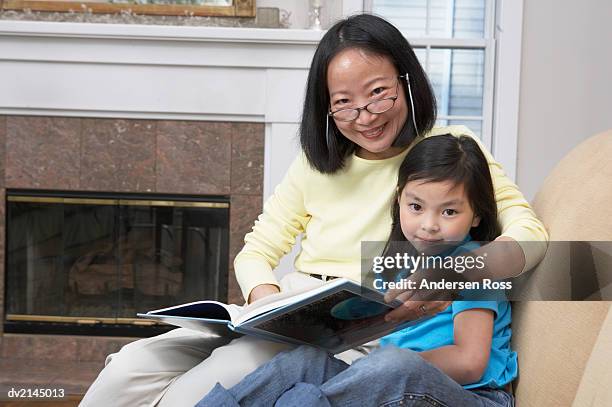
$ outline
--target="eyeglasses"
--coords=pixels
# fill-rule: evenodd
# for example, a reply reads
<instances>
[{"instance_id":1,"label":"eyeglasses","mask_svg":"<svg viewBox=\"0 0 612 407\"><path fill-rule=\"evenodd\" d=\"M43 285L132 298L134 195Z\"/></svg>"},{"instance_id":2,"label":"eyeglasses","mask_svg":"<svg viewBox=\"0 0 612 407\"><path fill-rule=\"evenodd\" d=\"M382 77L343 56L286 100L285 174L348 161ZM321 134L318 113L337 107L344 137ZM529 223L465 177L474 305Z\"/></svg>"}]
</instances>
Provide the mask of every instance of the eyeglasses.
<instances>
[{"instance_id":1,"label":"eyeglasses","mask_svg":"<svg viewBox=\"0 0 612 407\"><path fill-rule=\"evenodd\" d=\"M343 109L327 113L336 120L344 122L349 122L357 119L363 109L373 114L381 114L391 109L398 97L398 91L399 79L396 84L396 95L391 97L385 98L371 102L361 107L357 108Z\"/></svg>"}]
</instances>

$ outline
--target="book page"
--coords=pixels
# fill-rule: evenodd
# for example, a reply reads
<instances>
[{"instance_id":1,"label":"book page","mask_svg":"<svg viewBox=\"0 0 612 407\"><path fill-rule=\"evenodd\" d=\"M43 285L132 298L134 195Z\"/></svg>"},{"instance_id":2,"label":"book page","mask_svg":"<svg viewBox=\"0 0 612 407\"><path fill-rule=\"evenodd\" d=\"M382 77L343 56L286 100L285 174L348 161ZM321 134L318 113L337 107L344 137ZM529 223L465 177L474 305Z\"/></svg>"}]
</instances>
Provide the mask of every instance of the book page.
<instances>
[{"instance_id":1,"label":"book page","mask_svg":"<svg viewBox=\"0 0 612 407\"><path fill-rule=\"evenodd\" d=\"M327 282L323 282L312 284L301 289L293 290L270 295L244 307L237 319L232 321L236 326L252 318L292 303L297 302L326 290L328 287L341 285L348 280L344 278L339 278Z\"/></svg>"},{"instance_id":2,"label":"book page","mask_svg":"<svg viewBox=\"0 0 612 407\"><path fill-rule=\"evenodd\" d=\"M164 308L147 312L148 315L158 315L177 316L193 318L200 318L224 321L233 321L237 319L241 313L242 307L235 304L225 304L217 301L209 300L203 300Z\"/></svg>"}]
</instances>

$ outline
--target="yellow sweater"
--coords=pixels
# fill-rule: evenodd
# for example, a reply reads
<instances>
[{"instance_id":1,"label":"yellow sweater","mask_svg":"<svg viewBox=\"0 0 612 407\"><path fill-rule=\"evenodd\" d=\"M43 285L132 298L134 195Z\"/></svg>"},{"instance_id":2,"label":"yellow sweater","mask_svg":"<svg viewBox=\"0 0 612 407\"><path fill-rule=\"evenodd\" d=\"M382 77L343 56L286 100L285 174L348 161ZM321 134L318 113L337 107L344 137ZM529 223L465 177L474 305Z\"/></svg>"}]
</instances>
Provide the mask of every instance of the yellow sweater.
<instances>
[{"instance_id":1,"label":"yellow sweater","mask_svg":"<svg viewBox=\"0 0 612 407\"><path fill-rule=\"evenodd\" d=\"M238 282L246 299L254 287L261 284L278 284L272 270L278 265L280 258L291 250L298 235L303 233L300 252L295 261L295 269L302 272L349 278L356 281L360 281L361 241L386 241L390 232L391 222L390 209L395 190L399 166L410 149L394 157L382 160L365 160L353 154L345 160L345 168L333 175L322 174L312 169L302 153L295 159L284 178L264 205L264 210L255 223L252 231L245 236L245 245L233 262ZM480 145L488 160L493 180L502 235L510 237L519 242L525 254L526 264L524 270L530 269L538 263L544 255L546 245L527 245L523 242L548 241L546 231L515 184L508 179L500 166L477 138L465 126L450 126L433 129L426 137L450 133L456 136L463 135L473 136ZM424 138L418 138L413 144Z\"/></svg>"}]
</instances>

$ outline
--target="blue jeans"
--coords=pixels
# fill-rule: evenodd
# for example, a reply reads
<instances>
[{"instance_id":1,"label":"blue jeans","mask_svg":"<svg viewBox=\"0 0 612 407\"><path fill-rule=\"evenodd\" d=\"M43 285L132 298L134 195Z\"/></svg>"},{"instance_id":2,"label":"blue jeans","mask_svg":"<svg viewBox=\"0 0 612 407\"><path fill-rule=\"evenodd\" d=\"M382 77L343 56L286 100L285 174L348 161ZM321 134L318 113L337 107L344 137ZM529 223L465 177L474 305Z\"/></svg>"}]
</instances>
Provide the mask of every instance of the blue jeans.
<instances>
[{"instance_id":1,"label":"blue jeans","mask_svg":"<svg viewBox=\"0 0 612 407\"><path fill-rule=\"evenodd\" d=\"M413 351L392 346L383 347L349 365L318 349L306 346L302 346L290 351L281 353L249 375L228 391L218 383L195 407L300 406L315 406L319 407L342 406L404 406L453 407L457 406L512 407L514 403L513 396L501 390L481 389L467 390Z\"/></svg>"}]
</instances>

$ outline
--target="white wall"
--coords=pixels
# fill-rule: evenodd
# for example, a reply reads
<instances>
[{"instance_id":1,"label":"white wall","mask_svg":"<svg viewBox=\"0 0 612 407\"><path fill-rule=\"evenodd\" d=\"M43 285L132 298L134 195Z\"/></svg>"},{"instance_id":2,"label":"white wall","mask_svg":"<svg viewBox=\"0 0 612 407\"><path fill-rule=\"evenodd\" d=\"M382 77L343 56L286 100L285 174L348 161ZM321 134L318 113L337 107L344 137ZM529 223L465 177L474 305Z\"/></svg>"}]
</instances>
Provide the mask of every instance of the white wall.
<instances>
[{"instance_id":1,"label":"white wall","mask_svg":"<svg viewBox=\"0 0 612 407\"><path fill-rule=\"evenodd\" d=\"M519 124L519 140L517 178L519 186L528 199L532 199L546 176L565 154L587 137L612 127L612 2L608 0L525 0L524 5Z\"/></svg>"}]
</instances>

